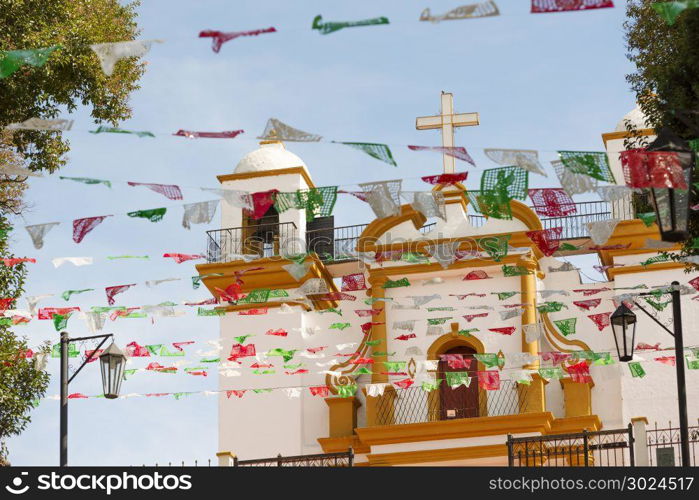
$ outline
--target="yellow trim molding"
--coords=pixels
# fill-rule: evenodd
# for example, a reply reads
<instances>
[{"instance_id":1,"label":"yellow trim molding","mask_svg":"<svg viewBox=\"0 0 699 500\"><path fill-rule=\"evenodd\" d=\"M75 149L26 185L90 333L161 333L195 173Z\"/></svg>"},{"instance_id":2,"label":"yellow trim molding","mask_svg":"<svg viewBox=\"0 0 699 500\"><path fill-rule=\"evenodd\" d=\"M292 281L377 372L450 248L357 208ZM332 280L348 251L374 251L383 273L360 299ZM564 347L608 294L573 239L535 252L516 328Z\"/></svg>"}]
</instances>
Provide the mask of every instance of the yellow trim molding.
<instances>
[{"instance_id":1,"label":"yellow trim molding","mask_svg":"<svg viewBox=\"0 0 699 500\"><path fill-rule=\"evenodd\" d=\"M350 436L340 437L334 438L330 437L326 438L319 438L318 441L324 453L346 452L348 449L352 448L355 454L366 454L370 452L370 448L355 435Z\"/></svg>"},{"instance_id":2,"label":"yellow trim molding","mask_svg":"<svg viewBox=\"0 0 699 500\"><path fill-rule=\"evenodd\" d=\"M356 454L367 454L368 461L361 464L371 466L416 464L420 463L506 455L505 435L510 434L534 434L549 435L600 430L603 426L598 416L594 415L560 418L555 418L551 412L541 412L516 415L472 418L400 425L357 428L353 436L330 438L319 438L318 441L325 453L346 451L351 447ZM430 441L488 436L499 435L503 436L503 444L431 450L426 450L379 454L371 454L371 447L377 445Z\"/></svg>"},{"instance_id":3,"label":"yellow trim molding","mask_svg":"<svg viewBox=\"0 0 699 500\"><path fill-rule=\"evenodd\" d=\"M290 306L299 306L303 307L305 311L309 311L313 309L306 303L290 300L278 300L280 301L275 301L256 304L243 304L219 306L214 308L218 310L224 310L226 313L242 311L250 309L274 308L281 307L282 304L286 304Z\"/></svg>"},{"instance_id":4,"label":"yellow trim molding","mask_svg":"<svg viewBox=\"0 0 699 500\"><path fill-rule=\"evenodd\" d=\"M552 423L550 431L545 434L558 434L582 432L583 430L592 431L597 431L602 429L603 425L601 421L597 415L591 415L587 416L583 416L560 418L555 419Z\"/></svg>"},{"instance_id":5,"label":"yellow trim molding","mask_svg":"<svg viewBox=\"0 0 699 500\"><path fill-rule=\"evenodd\" d=\"M451 448L390 453L376 454L367 454L368 466L397 466L411 464L484 458L506 456L508 452L506 444L496 444L494 445L485 445L469 447Z\"/></svg>"},{"instance_id":6,"label":"yellow trim molding","mask_svg":"<svg viewBox=\"0 0 699 500\"><path fill-rule=\"evenodd\" d=\"M641 136L649 136L656 135L655 129L642 129L633 134L626 131L618 131L606 133L602 133L602 138L604 142L606 150L607 142L611 140L624 139L628 137Z\"/></svg>"},{"instance_id":7,"label":"yellow trim molding","mask_svg":"<svg viewBox=\"0 0 699 500\"><path fill-rule=\"evenodd\" d=\"M309 188L314 188L316 187L305 168L301 165L296 167L292 167L280 169L262 171L228 174L216 176L220 183L231 181L245 180L254 178L274 176L297 174L303 178Z\"/></svg>"},{"instance_id":8,"label":"yellow trim molding","mask_svg":"<svg viewBox=\"0 0 699 500\"><path fill-rule=\"evenodd\" d=\"M548 412L500 416L478 417L409 424L357 428L355 431L361 441L369 446L413 442L466 438L482 436L503 435L510 433L539 433L544 434L549 432L554 418L553 414Z\"/></svg>"},{"instance_id":9,"label":"yellow trim molding","mask_svg":"<svg viewBox=\"0 0 699 500\"><path fill-rule=\"evenodd\" d=\"M245 272L244 278L241 288L241 292L248 292L258 288L275 289L294 289L299 287L307 280L313 278L319 278L324 280L330 292L339 291L324 263L314 253L306 257L306 262L311 261L311 265L306 276L297 281L282 267L291 262L279 256L255 260L249 263L242 260L220 263L199 264L194 267L200 275L213 274L222 274L222 276L210 276L202 278L202 282L216 299L221 299L215 288L225 289L239 279L237 275L249 269L259 267L263 269ZM337 301L321 300L312 300L316 309L325 309L337 306ZM258 304L239 304L233 307L244 306L240 309L263 308L269 303L260 303Z\"/></svg>"},{"instance_id":10,"label":"yellow trim molding","mask_svg":"<svg viewBox=\"0 0 699 500\"><path fill-rule=\"evenodd\" d=\"M570 340L561 335L557 330L553 324L547 313L541 313L540 316L544 325L547 339L554 348L562 352L569 353L575 351L572 347L578 347L579 350L588 351L592 350L587 344L581 340Z\"/></svg>"}]
</instances>

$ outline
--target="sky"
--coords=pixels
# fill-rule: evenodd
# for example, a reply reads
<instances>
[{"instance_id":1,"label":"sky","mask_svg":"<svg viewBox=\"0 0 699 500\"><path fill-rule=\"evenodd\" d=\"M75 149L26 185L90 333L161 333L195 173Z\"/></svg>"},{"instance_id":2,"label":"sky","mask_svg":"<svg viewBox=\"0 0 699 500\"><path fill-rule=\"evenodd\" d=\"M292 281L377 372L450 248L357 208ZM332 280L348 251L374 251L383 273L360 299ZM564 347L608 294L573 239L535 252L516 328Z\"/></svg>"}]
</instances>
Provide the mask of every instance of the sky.
<instances>
[{"instance_id":1,"label":"sky","mask_svg":"<svg viewBox=\"0 0 699 500\"><path fill-rule=\"evenodd\" d=\"M163 39L144 58L148 65L140 87L131 97L133 118L119 125L125 129L154 132L157 138L87 133L96 128L87 108L75 112L68 163L59 175L113 180L113 188L62 181L55 175L31 180L26 199L30 207L15 222L12 244L15 255L35 257L38 263L30 264L26 295L57 294L39 304L43 307L106 305L103 287L133 283L139 284L117 298L117 304L131 306L208 299L206 288L192 289L190 276L197 274L192 263L176 264L160 257L164 252L197 253L205 251L206 230L219 228L219 214L210 226L181 227L182 206L144 188L128 187L126 180L181 185L186 203L212 199L198 187L217 187L216 175L232 173L240 157L253 150L270 116L328 140L388 143L398 164L397 169L340 144L286 144L306 162L315 184L352 186L359 182L404 178L404 189L419 189L418 177L442 172L440 155L407 150L406 144L440 146L438 131L415 131L415 117L439 113L440 91L453 92L456 112L480 112L480 126L458 130L455 144L466 147L480 167L496 167L481 152L486 147L536 149L544 165L556 158L555 150L603 150L602 133L613 131L618 121L636 105L624 77L633 70L625 56L623 28L625 1L617 0L615 9L557 14L530 14L527 0L497 0L501 17L431 23L417 21L426 6L436 15L470 2L463 0L320 1L144 0L138 10L142 39ZM70 400L69 457L70 465L134 465L215 463L218 421L216 397L197 395L189 397ZM196 317L191 310L184 318L122 319L107 324L104 331L115 335L118 345L199 341L186 358L196 362L202 342L218 338L218 319ZM46 399L31 413L32 421L21 435L7 441L13 465L57 465L59 401ZM217 390L217 378L139 372L123 383L123 394ZM366 223L374 219L368 206L347 195L339 199L334 213L337 226ZM310 28L317 13L326 21L345 21L387 16L391 24L347 29L324 36ZM196 38L200 30L240 31L272 27L279 32L229 41L215 55L208 39ZM70 386L70 393L99 394L102 386L96 362L83 370ZM71 240L72 219L114 213L78 245ZM30 345L59 339L50 321L35 321L15 331L28 337ZM214 131L245 129L245 133L234 140L187 139L170 135L179 129ZM48 235L43 249L35 251L23 225L61 221ZM123 216L128 211L169 206L165 219L158 223ZM53 257L94 256L93 266L53 268ZM530 175L530 187L557 187L554 171L547 166L548 177ZM51 360L49 396L58 394L58 360ZM73 336L90 335L82 319L72 318L68 329ZM95 288L66 302L59 295L66 289ZM149 289L142 282L172 277L184 278ZM477 188L480 172L471 166L467 187ZM595 259L577 261L591 278L601 277L590 269ZM106 258L119 255L150 256L149 260Z\"/></svg>"}]
</instances>

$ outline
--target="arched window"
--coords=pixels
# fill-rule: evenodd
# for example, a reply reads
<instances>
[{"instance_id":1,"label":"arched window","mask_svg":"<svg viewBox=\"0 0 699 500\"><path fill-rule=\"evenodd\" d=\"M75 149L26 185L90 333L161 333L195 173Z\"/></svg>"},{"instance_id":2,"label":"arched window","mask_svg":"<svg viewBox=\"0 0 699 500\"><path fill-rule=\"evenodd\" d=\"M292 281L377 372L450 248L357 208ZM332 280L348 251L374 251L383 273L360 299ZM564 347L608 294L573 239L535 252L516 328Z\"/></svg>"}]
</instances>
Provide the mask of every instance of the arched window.
<instances>
[{"instance_id":1,"label":"arched window","mask_svg":"<svg viewBox=\"0 0 699 500\"><path fill-rule=\"evenodd\" d=\"M476 417L480 416L479 393L478 378L477 374L478 362L473 356L477 351L470 346L460 345L447 350L442 354L461 354L465 360L470 360L469 369L450 367L447 361L440 359L438 366L438 378L442 380L439 391L440 409L440 420ZM450 372L467 372L470 378L470 386L460 385L456 388L450 388L446 374Z\"/></svg>"},{"instance_id":2,"label":"arched window","mask_svg":"<svg viewBox=\"0 0 699 500\"><path fill-rule=\"evenodd\" d=\"M279 215L274 206L270 206L264 216L255 220L249 215L244 215L244 253L248 255L256 255L260 257L270 257L279 253Z\"/></svg>"}]
</instances>

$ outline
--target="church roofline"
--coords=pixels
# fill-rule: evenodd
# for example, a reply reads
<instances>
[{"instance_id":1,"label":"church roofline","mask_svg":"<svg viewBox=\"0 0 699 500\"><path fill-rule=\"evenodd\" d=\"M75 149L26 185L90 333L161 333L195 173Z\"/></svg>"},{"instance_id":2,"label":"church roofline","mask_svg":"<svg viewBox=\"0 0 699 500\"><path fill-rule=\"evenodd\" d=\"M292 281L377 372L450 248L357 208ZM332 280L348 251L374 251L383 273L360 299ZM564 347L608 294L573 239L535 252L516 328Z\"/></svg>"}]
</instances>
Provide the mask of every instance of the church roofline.
<instances>
[{"instance_id":1,"label":"church roofline","mask_svg":"<svg viewBox=\"0 0 699 500\"><path fill-rule=\"evenodd\" d=\"M316 187L306 169L302 166L298 166L296 167L292 167L273 170L266 170L250 172L227 174L217 176L218 181L221 183L232 181L244 180L261 177L297 174L302 176L309 188L314 188Z\"/></svg>"},{"instance_id":2,"label":"church roofline","mask_svg":"<svg viewBox=\"0 0 699 500\"><path fill-rule=\"evenodd\" d=\"M635 135L642 136L651 136L656 134L655 130L651 128L647 128L639 130L634 134L627 131L618 131L606 133L602 133L602 138L606 149L607 145L607 142L612 140L623 139L630 137L634 137Z\"/></svg>"}]
</instances>

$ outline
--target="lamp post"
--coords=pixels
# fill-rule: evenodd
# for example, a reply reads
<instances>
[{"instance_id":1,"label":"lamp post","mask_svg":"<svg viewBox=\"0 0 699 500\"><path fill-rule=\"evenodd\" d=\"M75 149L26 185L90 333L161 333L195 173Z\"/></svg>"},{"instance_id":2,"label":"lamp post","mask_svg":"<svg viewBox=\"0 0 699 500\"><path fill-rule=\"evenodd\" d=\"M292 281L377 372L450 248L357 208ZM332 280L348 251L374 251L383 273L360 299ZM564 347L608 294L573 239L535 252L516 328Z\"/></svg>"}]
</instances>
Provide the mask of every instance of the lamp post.
<instances>
[{"instance_id":1,"label":"lamp post","mask_svg":"<svg viewBox=\"0 0 699 500\"><path fill-rule=\"evenodd\" d=\"M633 351L635 343L636 320L636 316L623 302L610 317L616 346L620 361L627 362L633 360ZM630 340L627 330L630 325L632 329ZM620 330L619 335L617 332L617 326Z\"/></svg>"},{"instance_id":2,"label":"lamp post","mask_svg":"<svg viewBox=\"0 0 699 500\"><path fill-rule=\"evenodd\" d=\"M75 338L70 338L68 332L62 331L60 342L60 438L59 442L60 452L60 466L67 466L68 460L67 450L68 438L68 385L78 374L86 364L94 359L100 348L113 334L100 335ZM118 396L123 376L126 356L113 342L99 357L101 368L104 394L106 398L113 399ZM102 339L97 347L83 362L69 378L69 344L73 342L98 338Z\"/></svg>"},{"instance_id":3,"label":"lamp post","mask_svg":"<svg viewBox=\"0 0 699 500\"><path fill-rule=\"evenodd\" d=\"M689 237L688 227L689 213L690 190L653 187L650 191L662 240L669 242L679 242L686 241ZM647 148L647 152L663 152L672 153L682 171L682 175L688 187L691 185L695 156L688 143L684 140L678 137L669 128L664 128L659 131L657 138Z\"/></svg>"},{"instance_id":4,"label":"lamp post","mask_svg":"<svg viewBox=\"0 0 699 500\"><path fill-rule=\"evenodd\" d=\"M678 399L682 466L690 466L690 458L685 376L684 367L684 349L682 327L680 295L680 290L678 281L672 281L671 288L673 319L673 331L669 330L666 326L661 323L643 307L634 300L634 304L664 330L674 337L675 347L675 359ZM636 316L623 302L612 315L610 319L619 358L624 363L632 360L635 341ZM641 293L637 296L646 296L653 295L652 293ZM629 327L633 328L629 337ZM630 336L631 343L628 342Z\"/></svg>"}]
</instances>

